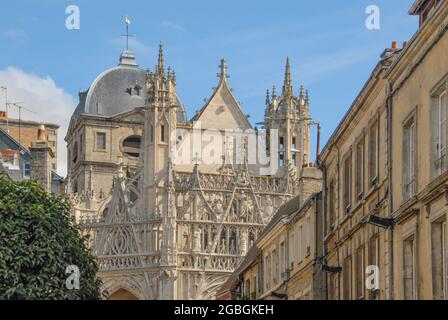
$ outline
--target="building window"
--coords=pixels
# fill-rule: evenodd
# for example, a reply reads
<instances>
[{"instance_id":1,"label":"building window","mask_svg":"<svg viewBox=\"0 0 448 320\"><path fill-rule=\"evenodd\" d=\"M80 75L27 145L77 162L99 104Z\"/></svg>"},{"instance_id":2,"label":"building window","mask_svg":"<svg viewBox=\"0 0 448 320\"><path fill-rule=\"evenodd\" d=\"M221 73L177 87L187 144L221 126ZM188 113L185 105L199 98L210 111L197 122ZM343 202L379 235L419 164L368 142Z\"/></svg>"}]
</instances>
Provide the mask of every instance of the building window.
<instances>
[{"instance_id":1,"label":"building window","mask_svg":"<svg viewBox=\"0 0 448 320\"><path fill-rule=\"evenodd\" d=\"M448 277L447 268L446 245L446 229L447 225L445 219L431 224L431 245L432 267L433 296L433 300L444 300L448 298L447 285Z\"/></svg>"},{"instance_id":2,"label":"building window","mask_svg":"<svg viewBox=\"0 0 448 320\"><path fill-rule=\"evenodd\" d=\"M161 132L161 142L165 142L165 126L163 125L162 124L160 128Z\"/></svg>"},{"instance_id":3,"label":"building window","mask_svg":"<svg viewBox=\"0 0 448 320\"><path fill-rule=\"evenodd\" d=\"M413 236L403 242L403 266L404 288L404 300L412 300L416 299L416 286L415 279L416 281L415 258L415 242Z\"/></svg>"},{"instance_id":4,"label":"building window","mask_svg":"<svg viewBox=\"0 0 448 320\"><path fill-rule=\"evenodd\" d=\"M363 195L364 167L364 141L362 140L357 144L356 149L356 166L355 170L356 176L355 181L356 195L358 198L358 200L362 200Z\"/></svg>"},{"instance_id":5,"label":"building window","mask_svg":"<svg viewBox=\"0 0 448 320\"><path fill-rule=\"evenodd\" d=\"M80 146L79 144L80 149L80 153L82 153L83 149L83 136L84 135L80 134Z\"/></svg>"},{"instance_id":6,"label":"building window","mask_svg":"<svg viewBox=\"0 0 448 320\"><path fill-rule=\"evenodd\" d=\"M78 193L78 182L76 178L73 182L72 187L72 192L74 193Z\"/></svg>"},{"instance_id":7,"label":"building window","mask_svg":"<svg viewBox=\"0 0 448 320\"><path fill-rule=\"evenodd\" d=\"M306 219L306 254L308 257L311 253L311 225L310 216L307 216Z\"/></svg>"},{"instance_id":8,"label":"building window","mask_svg":"<svg viewBox=\"0 0 448 320\"><path fill-rule=\"evenodd\" d=\"M251 296L251 300L256 300L257 298L257 276L255 275L253 276L252 289Z\"/></svg>"},{"instance_id":9,"label":"building window","mask_svg":"<svg viewBox=\"0 0 448 320\"><path fill-rule=\"evenodd\" d=\"M379 146L378 142L379 128L379 122L377 119L373 124L370 129L369 138L369 183L372 188L378 181L378 162Z\"/></svg>"},{"instance_id":10,"label":"building window","mask_svg":"<svg viewBox=\"0 0 448 320\"><path fill-rule=\"evenodd\" d=\"M284 280L286 279L286 263L287 265L286 256L286 252L285 243L283 240L280 244L280 265L281 279Z\"/></svg>"},{"instance_id":11,"label":"building window","mask_svg":"<svg viewBox=\"0 0 448 320\"><path fill-rule=\"evenodd\" d=\"M131 157L138 158L140 154L141 141L141 137L139 136L130 136L124 140L122 145L123 151L123 153Z\"/></svg>"},{"instance_id":12,"label":"building window","mask_svg":"<svg viewBox=\"0 0 448 320\"><path fill-rule=\"evenodd\" d=\"M251 291L249 290L251 290L250 279L247 279L245 282L245 287L244 289L245 293L244 297L246 300L250 299L250 295Z\"/></svg>"},{"instance_id":13,"label":"building window","mask_svg":"<svg viewBox=\"0 0 448 320\"><path fill-rule=\"evenodd\" d=\"M328 225L330 232L334 225L335 219L335 183L333 180L330 184L329 193L329 202L328 206L329 210L329 227Z\"/></svg>"},{"instance_id":14,"label":"building window","mask_svg":"<svg viewBox=\"0 0 448 320\"><path fill-rule=\"evenodd\" d=\"M72 158L73 163L76 163L78 160L78 148L79 150L78 142L75 142L73 148L73 154L72 152L73 160Z\"/></svg>"},{"instance_id":15,"label":"building window","mask_svg":"<svg viewBox=\"0 0 448 320\"><path fill-rule=\"evenodd\" d=\"M292 231L289 237L289 255L290 269L293 269L294 263L294 234Z\"/></svg>"},{"instance_id":16,"label":"building window","mask_svg":"<svg viewBox=\"0 0 448 320\"><path fill-rule=\"evenodd\" d=\"M24 165L24 176L26 177L30 177L31 175L31 166L29 162L26 162Z\"/></svg>"},{"instance_id":17,"label":"building window","mask_svg":"<svg viewBox=\"0 0 448 320\"><path fill-rule=\"evenodd\" d=\"M416 128L415 119L413 118L405 124L403 132L404 136L403 147L403 164L404 196L404 200L407 200L414 196L416 192L416 179L415 175L416 167Z\"/></svg>"},{"instance_id":18,"label":"building window","mask_svg":"<svg viewBox=\"0 0 448 320\"><path fill-rule=\"evenodd\" d=\"M284 137L279 137L279 163L280 167L284 167L285 165L285 152Z\"/></svg>"},{"instance_id":19,"label":"building window","mask_svg":"<svg viewBox=\"0 0 448 320\"><path fill-rule=\"evenodd\" d=\"M328 276L328 299L331 300L336 300L335 294L336 290L335 283L335 279L336 277L334 273L330 273Z\"/></svg>"},{"instance_id":20,"label":"building window","mask_svg":"<svg viewBox=\"0 0 448 320\"><path fill-rule=\"evenodd\" d=\"M296 137L292 137L292 164L293 166L297 166L297 150Z\"/></svg>"},{"instance_id":21,"label":"building window","mask_svg":"<svg viewBox=\"0 0 448 320\"><path fill-rule=\"evenodd\" d=\"M346 159L344 163L344 207L347 214L350 210L352 195L351 196L352 189L352 158L351 153Z\"/></svg>"},{"instance_id":22,"label":"building window","mask_svg":"<svg viewBox=\"0 0 448 320\"><path fill-rule=\"evenodd\" d=\"M346 300L351 300L352 298L352 257L348 256L344 261L343 276L344 292L343 296L345 301Z\"/></svg>"},{"instance_id":23,"label":"building window","mask_svg":"<svg viewBox=\"0 0 448 320\"><path fill-rule=\"evenodd\" d=\"M356 280L356 298L359 299L363 299L364 297L364 272L365 268L364 259L364 248L363 246L359 248L358 248L356 253L355 262L356 272L355 276Z\"/></svg>"},{"instance_id":24,"label":"building window","mask_svg":"<svg viewBox=\"0 0 448 320\"><path fill-rule=\"evenodd\" d=\"M303 245L302 241L303 233L303 229L301 225L298 228L298 237L297 241L298 247L298 263L301 263L303 259L302 245Z\"/></svg>"},{"instance_id":25,"label":"building window","mask_svg":"<svg viewBox=\"0 0 448 320\"><path fill-rule=\"evenodd\" d=\"M436 117L437 117L436 126L437 124L436 149L436 157L434 165L436 171L436 175L439 175L446 171L447 165L446 157L447 149L447 99L447 91L445 90L437 96Z\"/></svg>"},{"instance_id":26,"label":"building window","mask_svg":"<svg viewBox=\"0 0 448 320\"><path fill-rule=\"evenodd\" d=\"M106 133L102 132L97 132L96 135L96 145L98 150L106 150Z\"/></svg>"},{"instance_id":27,"label":"building window","mask_svg":"<svg viewBox=\"0 0 448 320\"><path fill-rule=\"evenodd\" d=\"M265 277L266 291L270 289L271 270L271 263L269 253L265 258Z\"/></svg>"},{"instance_id":28,"label":"building window","mask_svg":"<svg viewBox=\"0 0 448 320\"><path fill-rule=\"evenodd\" d=\"M271 254L272 266L272 285L274 286L277 284L278 278L279 265L278 262L278 255L276 250L274 249Z\"/></svg>"}]
</instances>

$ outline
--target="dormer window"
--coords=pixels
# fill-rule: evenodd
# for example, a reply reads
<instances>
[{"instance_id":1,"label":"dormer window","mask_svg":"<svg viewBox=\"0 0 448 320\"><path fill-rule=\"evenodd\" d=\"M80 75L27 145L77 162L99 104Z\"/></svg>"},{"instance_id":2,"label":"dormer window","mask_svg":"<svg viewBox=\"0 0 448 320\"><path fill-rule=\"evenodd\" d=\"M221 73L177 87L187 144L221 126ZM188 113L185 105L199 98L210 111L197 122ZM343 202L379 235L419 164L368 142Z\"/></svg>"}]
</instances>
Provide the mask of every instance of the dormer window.
<instances>
[{"instance_id":1,"label":"dormer window","mask_svg":"<svg viewBox=\"0 0 448 320\"><path fill-rule=\"evenodd\" d=\"M138 85L135 85L137 86L127 88L125 92L131 96L139 96L141 95L142 87Z\"/></svg>"}]
</instances>

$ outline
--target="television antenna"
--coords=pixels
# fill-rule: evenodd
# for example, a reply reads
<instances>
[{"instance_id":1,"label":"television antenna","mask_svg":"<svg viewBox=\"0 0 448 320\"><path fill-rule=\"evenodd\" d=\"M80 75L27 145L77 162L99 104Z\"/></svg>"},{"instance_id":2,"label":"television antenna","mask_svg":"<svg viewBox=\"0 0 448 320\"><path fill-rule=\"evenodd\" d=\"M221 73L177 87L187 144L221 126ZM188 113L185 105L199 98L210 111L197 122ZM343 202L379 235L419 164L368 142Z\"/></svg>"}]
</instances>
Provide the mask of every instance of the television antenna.
<instances>
[{"instance_id":1,"label":"television antenna","mask_svg":"<svg viewBox=\"0 0 448 320\"><path fill-rule=\"evenodd\" d=\"M18 117L19 123L19 137L18 141L20 145L21 143L21 120L22 110L24 110L33 114L36 114L37 116L37 113L31 110L24 107L23 104L25 103L21 102L14 102L12 103L7 103L7 106L12 106L17 108L18 109L19 119Z\"/></svg>"},{"instance_id":2,"label":"television antenna","mask_svg":"<svg viewBox=\"0 0 448 320\"><path fill-rule=\"evenodd\" d=\"M5 103L6 119L6 130L9 134L9 129L8 112L8 95L7 91L8 91L7 87L1 86L0 89L4 92L5 98Z\"/></svg>"}]
</instances>

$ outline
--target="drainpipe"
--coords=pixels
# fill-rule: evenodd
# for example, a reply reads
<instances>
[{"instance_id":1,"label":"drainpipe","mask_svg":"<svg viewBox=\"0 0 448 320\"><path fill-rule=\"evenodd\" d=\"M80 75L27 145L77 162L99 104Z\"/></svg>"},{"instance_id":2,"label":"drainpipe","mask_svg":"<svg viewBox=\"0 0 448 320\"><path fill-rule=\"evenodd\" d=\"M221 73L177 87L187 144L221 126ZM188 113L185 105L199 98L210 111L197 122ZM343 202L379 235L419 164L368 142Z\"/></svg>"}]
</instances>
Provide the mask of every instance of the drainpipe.
<instances>
[{"instance_id":1,"label":"drainpipe","mask_svg":"<svg viewBox=\"0 0 448 320\"><path fill-rule=\"evenodd\" d=\"M322 264L326 264L327 262L326 255L327 257L327 250L324 239L326 235L326 214L327 180L327 169L325 165L321 165L321 169L323 173L323 181L321 207L322 217ZM323 286L324 296L324 300L328 300L328 285L327 283L328 279L327 274L328 273L324 272Z\"/></svg>"},{"instance_id":2,"label":"drainpipe","mask_svg":"<svg viewBox=\"0 0 448 320\"><path fill-rule=\"evenodd\" d=\"M388 218L391 219L393 215L393 193L392 170L392 160L393 162L392 153L392 107L393 89L391 84L387 81L387 147L388 151L387 164L388 173L387 171L388 183ZM388 298L389 300L393 300L394 295L393 292L394 281L393 274L393 226L392 226L387 230L388 234L388 257L389 261L388 268L388 287L389 285Z\"/></svg>"}]
</instances>

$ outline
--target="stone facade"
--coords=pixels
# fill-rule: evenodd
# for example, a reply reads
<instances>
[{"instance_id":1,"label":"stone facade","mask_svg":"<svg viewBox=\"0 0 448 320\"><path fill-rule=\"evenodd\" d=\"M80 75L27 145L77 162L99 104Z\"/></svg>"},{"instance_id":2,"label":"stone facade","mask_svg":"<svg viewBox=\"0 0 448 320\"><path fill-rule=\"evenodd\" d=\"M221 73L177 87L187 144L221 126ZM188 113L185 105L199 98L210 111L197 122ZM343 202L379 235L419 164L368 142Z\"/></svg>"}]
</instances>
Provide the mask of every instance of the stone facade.
<instances>
[{"instance_id":1,"label":"stone facade","mask_svg":"<svg viewBox=\"0 0 448 320\"><path fill-rule=\"evenodd\" d=\"M401 49L395 44L384 52L371 77L328 143L321 156L321 164L324 169L325 193L325 256L324 263L327 269L327 295L329 299L446 299L446 237L446 194L444 186L446 182L444 143L446 136L445 123L438 116L443 115L448 106L442 95L446 90L448 67L445 57L448 47L447 25L448 5L447 1L416 1L410 13L420 15L421 26L410 42ZM376 266L378 279L371 288L366 287L366 279L374 272L367 266Z\"/></svg>"},{"instance_id":2,"label":"stone facade","mask_svg":"<svg viewBox=\"0 0 448 320\"><path fill-rule=\"evenodd\" d=\"M274 216L238 268L216 294L216 298L220 300L231 300L235 299L250 300L321 300L325 298L324 274L321 269L319 261L322 255L322 207L321 181L306 188L313 192L310 197L305 198L300 194L283 205ZM317 169L313 168L307 173L318 177L322 173Z\"/></svg>"},{"instance_id":3,"label":"stone facade","mask_svg":"<svg viewBox=\"0 0 448 320\"><path fill-rule=\"evenodd\" d=\"M145 71L138 68L132 53L123 52L119 66L101 74L88 91L80 94L80 103L72 118L66 139L69 150L69 187L75 217L84 233L91 236L90 244L100 263L100 275L111 298L132 296L139 299L213 299L218 289L234 271L278 208L286 201L297 195L302 173L309 164L309 127L312 123L309 113L309 98L304 89L295 97L291 79L289 58L285 71L285 81L282 93L278 95L275 90L266 99L266 129L278 129L278 141L263 146L275 159L278 170L269 174L260 174L262 164L249 162L249 138L235 139L243 132L255 132L228 85L227 63L223 59L220 65L219 82L212 96L190 121L186 120L185 109L176 91L176 75L170 68L165 68L163 51L161 46L155 71ZM206 162L211 150L206 143L195 149L194 144L196 136L221 135L232 133L216 145L223 155L217 162ZM139 137L139 145L123 143L130 137ZM317 175L308 173L303 179L315 182ZM134 150L134 157L126 156Z\"/></svg>"},{"instance_id":4,"label":"stone facade","mask_svg":"<svg viewBox=\"0 0 448 320\"><path fill-rule=\"evenodd\" d=\"M316 246L319 258L314 260L313 270L305 268L297 274L295 285L290 273L276 294L247 295L250 278L267 272L265 266L272 267L263 257L273 252L268 248L276 248L277 235L297 228L296 222L287 215L258 239L256 248L252 249L245 261L220 292L219 298L254 298L261 299L271 296L290 299L299 298L339 300L380 300L448 299L448 285L446 240L448 212L448 178L446 153L448 98L448 61L445 56L448 51L448 1L418 0L413 5L409 13L420 17L420 26L413 38L400 49L395 41L391 47L385 50L367 82L329 140L319 158L319 167L323 172L322 204L312 229L318 233ZM297 263L297 247L289 257L295 270ZM276 215L282 215L281 208Z\"/></svg>"}]
</instances>

